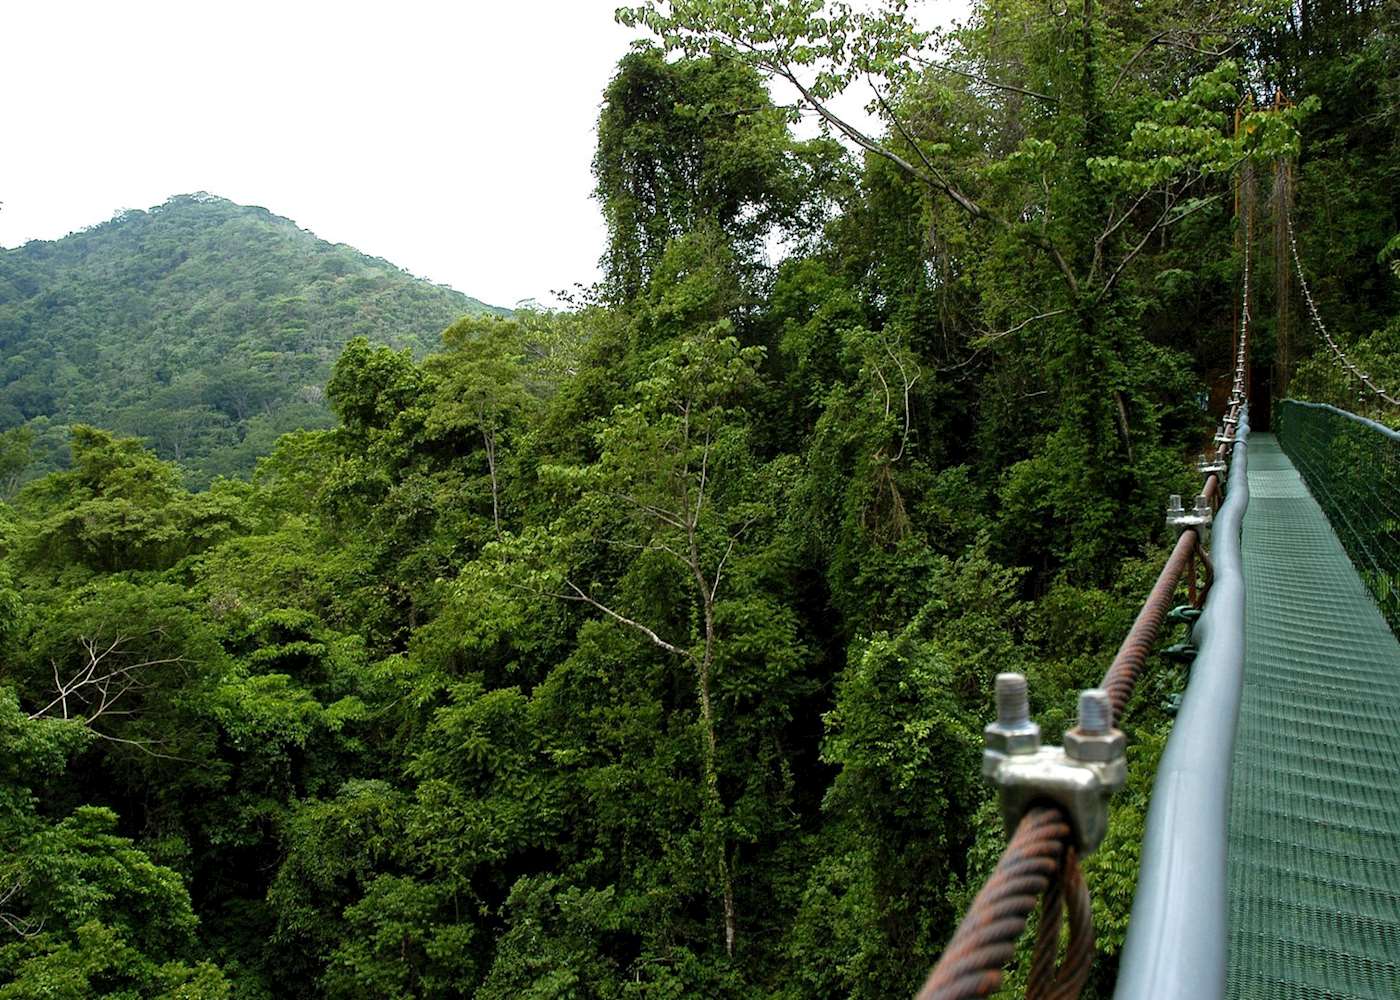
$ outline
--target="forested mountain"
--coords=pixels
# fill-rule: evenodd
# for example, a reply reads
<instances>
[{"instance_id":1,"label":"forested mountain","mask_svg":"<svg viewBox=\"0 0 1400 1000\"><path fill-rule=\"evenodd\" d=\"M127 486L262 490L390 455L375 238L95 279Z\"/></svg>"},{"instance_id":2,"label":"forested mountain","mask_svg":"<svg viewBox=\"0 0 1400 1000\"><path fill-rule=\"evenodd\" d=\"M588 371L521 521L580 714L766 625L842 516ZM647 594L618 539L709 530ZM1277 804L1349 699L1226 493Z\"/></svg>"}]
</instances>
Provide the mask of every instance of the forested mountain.
<instances>
[{"instance_id":1,"label":"forested mountain","mask_svg":"<svg viewBox=\"0 0 1400 1000\"><path fill-rule=\"evenodd\" d=\"M800 998L912 996L1005 840L978 762L996 672L1027 674L1035 717L1048 735L1070 726L1077 690L1097 683L1165 557L1164 498L1200 484L1192 462L1213 431L1210 400L1226 391L1247 258L1253 279L1255 426L1268 423L1270 386L1355 401L1287 279L1285 218L1340 345L1400 376L1400 280L1389 264L1400 228L1399 12L1389 1L1264 10L1192 1L977 2L965 28L927 40L894 11L874 18L755 0L672 0L622 15L651 38L624 57L603 97L594 170L609 237L601 286L573 312L460 319L423 357L355 337L338 354L325 387L335 426L284 434L250 477L192 492L178 467L109 429L73 428L71 467L25 484L0 516L0 998L72 998ZM1089 996L1108 997L1132 899L1147 794L1185 677L1155 661L1119 723L1129 735L1129 774L1104 845L1086 862L1100 951ZM884 132L801 140L766 85L774 73L803 83L809 110L846 84L876 85ZM332 345L360 328L307 307L300 322Z\"/></svg>"},{"instance_id":2,"label":"forested mountain","mask_svg":"<svg viewBox=\"0 0 1400 1000\"><path fill-rule=\"evenodd\" d=\"M162 457L182 462L200 483L217 474L246 474L282 431L330 425L323 389L331 364L349 338L363 336L422 354L439 346L440 331L465 314L505 313L449 288L417 279L387 262L323 240L262 208L243 206L204 193L176 197L148 211L125 211L111 220L53 242L35 241L0 253L0 431L29 426L38 470L56 467L66 450L68 424L91 423L145 438Z\"/></svg>"}]
</instances>

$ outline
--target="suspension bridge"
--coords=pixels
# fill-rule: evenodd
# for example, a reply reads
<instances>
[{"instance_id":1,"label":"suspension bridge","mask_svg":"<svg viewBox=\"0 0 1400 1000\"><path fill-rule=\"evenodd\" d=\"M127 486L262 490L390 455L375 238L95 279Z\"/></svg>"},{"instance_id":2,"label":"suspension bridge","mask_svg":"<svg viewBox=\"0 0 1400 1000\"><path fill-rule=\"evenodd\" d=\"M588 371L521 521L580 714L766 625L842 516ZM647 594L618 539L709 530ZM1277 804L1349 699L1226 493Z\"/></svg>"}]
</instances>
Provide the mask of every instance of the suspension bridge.
<instances>
[{"instance_id":1,"label":"suspension bridge","mask_svg":"<svg viewBox=\"0 0 1400 1000\"><path fill-rule=\"evenodd\" d=\"M1078 859L1097 848L1109 822L1108 801L1126 780L1125 736L1117 727L1166 624L1184 622L1190 637L1168 651L1191 663L1190 676L1153 787L1135 895L1113 993L1116 1000L1400 998L1400 615L1400 434L1362 416L1323 404L1286 399L1276 408L1276 433L1251 433L1249 411L1251 225L1245 224L1242 290L1232 389L1212 447L1198 464L1204 483L1193 503L1171 497L1165 517L1178 542L1099 687L1081 694L1078 723L1058 746L1047 745L1029 714L1025 678L1005 673L997 678L997 720L986 728L983 775L995 786L1010 835L1008 846L920 991L917 1000L958 1000L996 994L1022 934L1035 924L1025 995L1033 1000L1077 997L1093 972L1095 953L1089 890ZM1394 405L1397 397L1355 365L1324 325L1306 282L1291 221L1285 214L1286 240L1315 333L1363 397Z\"/></svg>"}]
</instances>

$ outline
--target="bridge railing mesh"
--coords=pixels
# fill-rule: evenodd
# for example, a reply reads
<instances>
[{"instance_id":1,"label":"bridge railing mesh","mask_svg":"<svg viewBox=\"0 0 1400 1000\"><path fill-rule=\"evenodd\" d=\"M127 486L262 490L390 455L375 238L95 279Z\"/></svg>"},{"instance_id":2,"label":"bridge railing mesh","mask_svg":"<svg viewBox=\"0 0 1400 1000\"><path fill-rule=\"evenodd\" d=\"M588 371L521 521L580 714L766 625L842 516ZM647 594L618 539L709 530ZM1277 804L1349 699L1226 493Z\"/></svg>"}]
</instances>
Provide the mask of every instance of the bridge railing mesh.
<instances>
[{"instance_id":1,"label":"bridge railing mesh","mask_svg":"<svg viewBox=\"0 0 1400 1000\"><path fill-rule=\"evenodd\" d=\"M1299 471L1325 513L1392 630L1400 635L1400 434L1367 419L1325 404L1286 400L1280 406L1278 429L1279 444Z\"/></svg>"}]
</instances>

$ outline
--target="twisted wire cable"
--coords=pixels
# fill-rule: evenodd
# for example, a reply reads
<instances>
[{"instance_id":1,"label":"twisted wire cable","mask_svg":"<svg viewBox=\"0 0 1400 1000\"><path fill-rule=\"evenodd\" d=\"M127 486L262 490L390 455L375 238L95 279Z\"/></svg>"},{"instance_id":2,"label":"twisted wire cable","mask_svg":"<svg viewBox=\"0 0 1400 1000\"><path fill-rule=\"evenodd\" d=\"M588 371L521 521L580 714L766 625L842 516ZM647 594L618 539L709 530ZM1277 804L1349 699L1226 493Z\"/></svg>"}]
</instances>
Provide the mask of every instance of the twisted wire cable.
<instances>
[{"instance_id":1,"label":"twisted wire cable","mask_svg":"<svg viewBox=\"0 0 1400 1000\"><path fill-rule=\"evenodd\" d=\"M1178 584L1199 543L1194 528L1183 531L1141 609L1100 684L1109 693L1113 719L1119 719L1124 712L1151 650L1155 644L1163 622L1172 605Z\"/></svg>"},{"instance_id":2,"label":"twisted wire cable","mask_svg":"<svg viewBox=\"0 0 1400 1000\"><path fill-rule=\"evenodd\" d=\"M1067 849L1061 877L1045 896L1025 1000L1075 1000L1089 977L1095 952L1091 901L1075 849ZM1056 965L1063 914L1067 907L1069 922L1069 938L1063 959Z\"/></svg>"},{"instance_id":3,"label":"twisted wire cable","mask_svg":"<svg viewBox=\"0 0 1400 1000\"><path fill-rule=\"evenodd\" d=\"M973 1000L989 996L1002 986L1004 965L1013 957L1016 942L1026 928L1030 914L1061 872L1071 840L1071 826L1063 810L1052 806L1036 806L1025 812L993 872L972 903L944 953L917 995L917 1000Z\"/></svg>"},{"instance_id":4,"label":"twisted wire cable","mask_svg":"<svg viewBox=\"0 0 1400 1000\"><path fill-rule=\"evenodd\" d=\"M1034 947L1028 971L1026 1000L1036 1000L1046 986L1053 982L1057 971L1060 940L1063 923L1066 881L1063 877L1055 880L1047 890L1041 901Z\"/></svg>"}]
</instances>

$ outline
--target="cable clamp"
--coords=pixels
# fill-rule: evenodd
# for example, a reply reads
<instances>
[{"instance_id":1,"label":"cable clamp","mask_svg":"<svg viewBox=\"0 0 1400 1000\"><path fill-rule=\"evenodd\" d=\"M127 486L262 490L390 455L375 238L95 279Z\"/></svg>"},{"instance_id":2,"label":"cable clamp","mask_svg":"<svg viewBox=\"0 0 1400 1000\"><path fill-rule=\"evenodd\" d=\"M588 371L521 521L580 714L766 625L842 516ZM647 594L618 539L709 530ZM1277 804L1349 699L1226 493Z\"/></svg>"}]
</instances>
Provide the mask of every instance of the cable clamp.
<instances>
[{"instance_id":1,"label":"cable clamp","mask_svg":"<svg viewBox=\"0 0 1400 1000\"><path fill-rule=\"evenodd\" d=\"M1219 477L1223 487L1228 471L1228 462L1224 458L1220 458L1211 452L1205 452L1196 465L1198 472L1205 477L1214 474Z\"/></svg>"},{"instance_id":2,"label":"cable clamp","mask_svg":"<svg viewBox=\"0 0 1400 1000\"><path fill-rule=\"evenodd\" d=\"M1112 726L1112 708L1107 691L1095 688L1081 693L1079 725L1064 734L1064 747L1041 746L1039 727L1029 720L1025 677L1018 674L1000 674L997 678L998 721L986 726L982 775L998 789L1000 810L1008 831L1012 830L1034 804L1049 802L1062 807L1069 819L1079 854L1088 856L1101 844L1108 829L1108 799L1127 781L1125 734Z\"/></svg>"},{"instance_id":3,"label":"cable clamp","mask_svg":"<svg viewBox=\"0 0 1400 1000\"><path fill-rule=\"evenodd\" d=\"M1172 494L1169 499L1166 511L1165 523L1179 537L1186 529L1196 529L1201 545L1208 548L1210 544L1211 529L1213 522L1213 509L1208 499L1202 494L1196 497L1194 508L1189 511L1183 508L1181 495Z\"/></svg>"}]
</instances>

